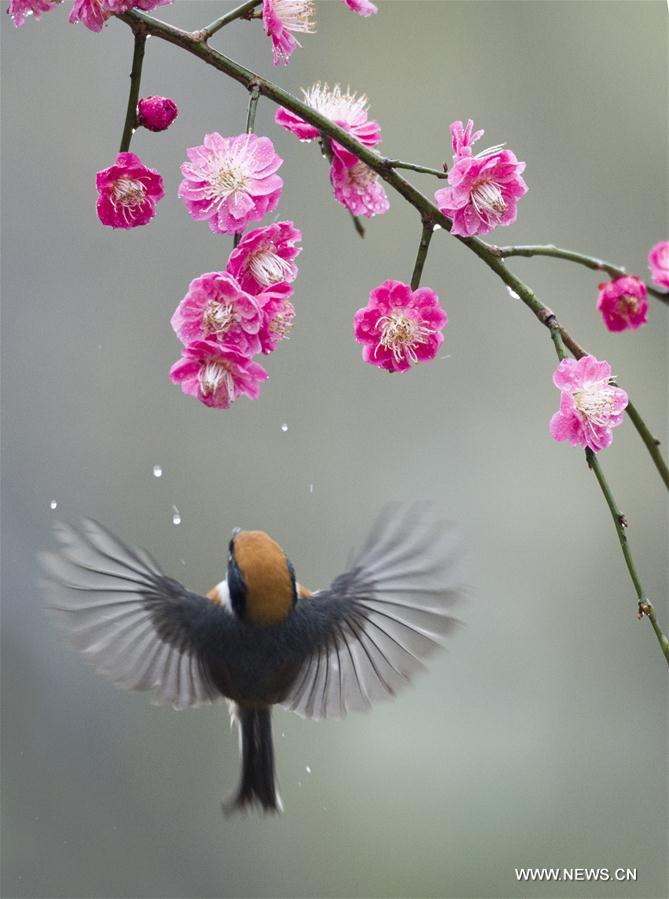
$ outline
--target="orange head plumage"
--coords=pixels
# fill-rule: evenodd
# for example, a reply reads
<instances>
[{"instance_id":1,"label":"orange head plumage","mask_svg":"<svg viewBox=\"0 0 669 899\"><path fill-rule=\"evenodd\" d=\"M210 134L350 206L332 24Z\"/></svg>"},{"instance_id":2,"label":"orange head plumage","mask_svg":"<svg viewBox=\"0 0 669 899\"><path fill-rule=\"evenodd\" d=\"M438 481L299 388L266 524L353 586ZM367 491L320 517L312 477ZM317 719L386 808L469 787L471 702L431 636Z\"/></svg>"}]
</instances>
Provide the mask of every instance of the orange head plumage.
<instances>
[{"instance_id":1,"label":"orange head plumage","mask_svg":"<svg viewBox=\"0 0 669 899\"><path fill-rule=\"evenodd\" d=\"M265 626L279 622L289 614L297 598L297 591L293 567L278 543L263 531L243 531L235 528L229 547L228 574L227 579L231 605L237 615L255 625Z\"/></svg>"}]
</instances>

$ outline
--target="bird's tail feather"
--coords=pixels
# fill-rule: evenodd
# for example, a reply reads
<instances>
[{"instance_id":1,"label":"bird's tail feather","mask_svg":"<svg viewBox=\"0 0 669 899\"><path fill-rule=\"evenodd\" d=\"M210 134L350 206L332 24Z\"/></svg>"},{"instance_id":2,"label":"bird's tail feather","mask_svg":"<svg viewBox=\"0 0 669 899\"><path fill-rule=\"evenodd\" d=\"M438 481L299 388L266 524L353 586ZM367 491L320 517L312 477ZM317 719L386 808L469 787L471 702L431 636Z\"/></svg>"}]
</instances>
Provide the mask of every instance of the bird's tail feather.
<instances>
[{"instance_id":1,"label":"bird's tail feather","mask_svg":"<svg viewBox=\"0 0 669 899\"><path fill-rule=\"evenodd\" d=\"M267 708L247 708L236 706L235 715L240 728L240 747L242 767L240 783L238 789L232 797L223 803L223 810L227 814L246 810L250 807L259 806L263 812L279 812L283 810L276 783L271 722L271 710Z\"/></svg>"}]
</instances>

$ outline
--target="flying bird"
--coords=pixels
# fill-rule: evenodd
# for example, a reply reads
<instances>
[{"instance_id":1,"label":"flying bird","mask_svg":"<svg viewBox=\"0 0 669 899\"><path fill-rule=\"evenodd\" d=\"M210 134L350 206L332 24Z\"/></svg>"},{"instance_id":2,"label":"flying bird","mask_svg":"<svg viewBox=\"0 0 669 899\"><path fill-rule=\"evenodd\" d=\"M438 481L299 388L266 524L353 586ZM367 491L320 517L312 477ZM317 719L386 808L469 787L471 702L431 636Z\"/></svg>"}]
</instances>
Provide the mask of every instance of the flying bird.
<instances>
[{"instance_id":1,"label":"flying bird","mask_svg":"<svg viewBox=\"0 0 669 899\"><path fill-rule=\"evenodd\" d=\"M192 592L165 573L147 551L127 545L99 523L86 519L78 528L55 525L60 550L41 554L50 610L86 657L118 686L134 691L153 691L153 701L180 709L227 699L240 730L241 778L237 791L222 807L228 812L256 806L267 812L282 810L276 783L270 708L277 703L307 718L343 717L350 710L367 710L373 702L392 696L405 685L458 622L451 611L464 592L458 578L459 545L451 524L433 520L430 504L391 503L383 509L361 549L353 553L345 571L327 588L313 593L297 582L293 566L278 543L264 532L235 528L228 544L226 577L205 595Z\"/></svg>"}]
</instances>

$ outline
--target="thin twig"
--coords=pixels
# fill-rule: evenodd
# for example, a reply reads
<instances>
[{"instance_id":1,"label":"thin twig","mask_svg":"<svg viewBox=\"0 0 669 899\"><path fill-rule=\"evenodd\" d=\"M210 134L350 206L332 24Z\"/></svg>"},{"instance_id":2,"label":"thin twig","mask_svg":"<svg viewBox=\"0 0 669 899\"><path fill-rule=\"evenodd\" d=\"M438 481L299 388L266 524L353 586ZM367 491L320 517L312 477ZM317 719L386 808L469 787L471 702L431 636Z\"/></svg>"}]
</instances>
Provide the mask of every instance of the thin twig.
<instances>
[{"instance_id":1,"label":"thin twig","mask_svg":"<svg viewBox=\"0 0 669 899\"><path fill-rule=\"evenodd\" d=\"M134 33L134 46L132 66L130 77L130 87L125 122L119 152L127 152L130 147L132 137L137 124L137 107L139 96L142 68L146 39L146 34L137 30Z\"/></svg>"},{"instance_id":2,"label":"thin twig","mask_svg":"<svg viewBox=\"0 0 669 899\"><path fill-rule=\"evenodd\" d=\"M263 0L248 0L246 2L215 20L193 36L197 41L205 43L216 33L225 26L238 19L245 18L250 18L255 8L261 4Z\"/></svg>"},{"instance_id":3,"label":"thin twig","mask_svg":"<svg viewBox=\"0 0 669 899\"><path fill-rule=\"evenodd\" d=\"M425 261L426 259L433 233L434 226L431 221L427 221L423 225L419 246L411 281L411 288L414 292L419 286Z\"/></svg>"},{"instance_id":4,"label":"thin twig","mask_svg":"<svg viewBox=\"0 0 669 899\"><path fill-rule=\"evenodd\" d=\"M449 175L444 169L440 170L412 163L396 160L386 159L385 164L392 169L402 169L409 170L421 173L429 174L440 179L446 179Z\"/></svg>"},{"instance_id":5,"label":"thin twig","mask_svg":"<svg viewBox=\"0 0 669 899\"><path fill-rule=\"evenodd\" d=\"M573 262L594 270L602 271L613 277L620 277L628 275L624 268L595 257L550 245L534 245L491 247L494 253L504 259L514 257L524 257L545 256ZM669 293L659 290L646 283L647 292L665 303L669 303Z\"/></svg>"},{"instance_id":6,"label":"thin twig","mask_svg":"<svg viewBox=\"0 0 669 899\"><path fill-rule=\"evenodd\" d=\"M254 83L249 86L250 91L250 95L246 123L246 133L251 135L254 131L256 114L259 97L260 96L258 83ZM233 248L237 247L242 237L242 232L238 232L233 235Z\"/></svg>"},{"instance_id":7,"label":"thin twig","mask_svg":"<svg viewBox=\"0 0 669 899\"><path fill-rule=\"evenodd\" d=\"M626 564L638 598L639 610L639 617L648 617L650 621L668 665L669 665L669 642L659 626L653 607L643 589L634 563L625 531L627 524L626 519L619 509L604 475L597 456L590 448L586 448L585 453L588 466L594 473L607 503L613 520Z\"/></svg>"},{"instance_id":8,"label":"thin twig","mask_svg":"<svg viewBox=\"0 0 669 899\"><path fill-rule=\"evenodd\" d=\"M652 433L639 413L634 405L628 401L626 411L647 448L650 455L666 487L669 489L669 469L666 464L659 449L660 442Z\"/></svg>"}]
</instances>

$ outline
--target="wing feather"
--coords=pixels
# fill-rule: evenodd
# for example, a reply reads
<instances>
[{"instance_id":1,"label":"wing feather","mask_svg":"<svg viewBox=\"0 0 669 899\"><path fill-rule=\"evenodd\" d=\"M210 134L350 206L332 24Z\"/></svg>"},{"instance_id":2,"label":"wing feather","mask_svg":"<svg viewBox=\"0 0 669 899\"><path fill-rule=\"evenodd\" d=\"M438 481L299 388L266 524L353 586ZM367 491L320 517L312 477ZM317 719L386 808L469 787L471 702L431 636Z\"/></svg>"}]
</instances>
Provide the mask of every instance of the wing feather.
<instances>
[{"instance_id":1,"label":"wing feather","mask_svg":"<svg viewBox=\"0 0 669 899\"><path fill-rule=\"evenodd\" d=\"M447 523L434 520L430 503L405 504L395 503L385 506L360 550L351 555L346 572L335 579L330 588L298 603L292 616L295 635L313 646L285 703L286 707L308 718L341 717L351 710L367 710L374 702L396 695L424 666L424 662L460 622L452 613L455 605L464 595L460 571L461 552L455 529Z\"/></svg>"},{"instance_id":2,"label":"wing feather","mask_svg":"<svg viewBox=\"0 0 669 899\"><path fill-rule=\"evenodd\" d=\"M215 629L224 652L226 637L233 640L234 618L225 608L187 590L178 582L165 576L153 557L146 550L130 547L97 522L86 519L78 529L64 525L56 525L55 534L60 546L59 551L40 554L46 574L44 584L49 595L49 612L67 630L73 643L114 683L129 690L154 691L153 701L183 708L217 700L221 695L211 682L199 653L202 635L211 625Z\"/></svg>"}]
</instances>

